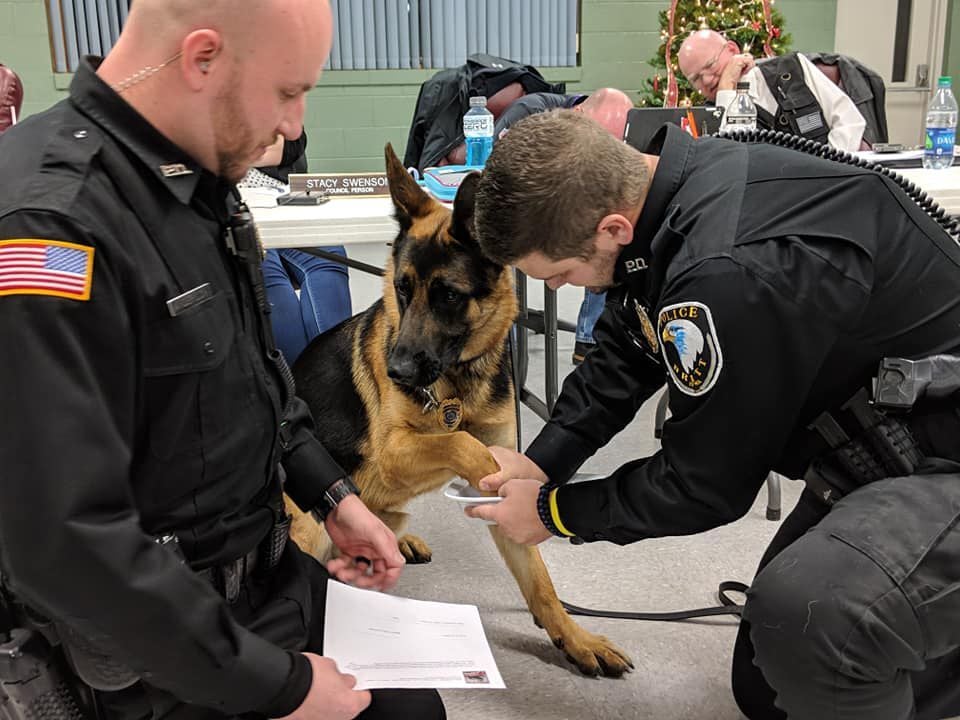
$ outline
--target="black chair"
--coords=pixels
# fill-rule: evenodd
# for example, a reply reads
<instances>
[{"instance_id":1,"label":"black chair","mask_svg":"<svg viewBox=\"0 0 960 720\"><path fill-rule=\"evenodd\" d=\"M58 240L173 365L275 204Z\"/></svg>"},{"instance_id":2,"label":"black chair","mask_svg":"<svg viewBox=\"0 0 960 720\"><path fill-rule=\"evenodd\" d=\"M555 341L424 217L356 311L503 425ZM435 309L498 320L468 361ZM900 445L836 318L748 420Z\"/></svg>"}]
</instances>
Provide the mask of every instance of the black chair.
<instances>
[{"instance_id":1,"label":"black chair","mask_svg":"<svg viewBox=\"0 0 960 720\"><path fill-rule=\"evenodd\" d=\"M23 99L23 85L17 74L10 68L0 64L0 134L18 122Z\"/></svg>"},{"instance_id":2,"label":"black chair","mask_svg":"<svg viewBox=\"0 0 960 720\"><path fill-rule=\"evenodd\" d=\"M803 53L807 58L851 99L866 121L866 125L861 149L870 149L875 143L888 143L888 133L885 109L885 85L881 76L852 57L835 53Z\"/></svg>"}]
</instances>

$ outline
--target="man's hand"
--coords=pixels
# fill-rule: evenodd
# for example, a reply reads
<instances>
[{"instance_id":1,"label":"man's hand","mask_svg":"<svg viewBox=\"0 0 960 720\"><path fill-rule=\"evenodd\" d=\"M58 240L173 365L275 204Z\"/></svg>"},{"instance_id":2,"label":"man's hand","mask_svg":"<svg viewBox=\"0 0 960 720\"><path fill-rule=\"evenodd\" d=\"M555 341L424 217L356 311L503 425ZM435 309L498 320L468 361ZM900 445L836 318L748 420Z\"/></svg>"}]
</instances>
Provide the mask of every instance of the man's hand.
<instances>
[{"instance_id":1,"label":"man's hand","mask_svg":"<svg viewBox=\"0 0 960 720\"><path fill-rule=\"evenodd\" d=\"M724 69L717 84L717 90L735 90L737 81L738 83L744 74L751 70L755 65L753 56L749 53L740 53L732 56L730 60Z\"/></svg>"},{"instance_id":2,"label":"man's hand","mask_svg":"<svg viewBox=\"0 0 960 720\"><path fill-rule=\"evenodd\" d=\"M509 480L519 478L533 478L538 480L542 483L546 483L548 479L545 473L531 460L523 454L508 448L497 446L490 446L488 450L502 470L480 479L479 485L481 490L490 491L498 491L502 484Z\"/></svg>"},{"instance_id":3,"label":"man's hand","mask_svg":"<svg viewBox=\"0 0 960 720\"><path fill-rule=\"evenodd\" d=\"M390 589L397 583L405 561L397 546L397 539L393 532L365 506L359 497L352 495L343 499L327 516L324 525L329 536L341 553L340 557L327 563L327 570L339 580L359 587L380 590Z\"/></svg>"},{"instance_id":4,"label":"man's hand","mask_svg":"<svg viewBox=\"0 0 960 720\"><path fill-rule=\"evenodd\" d=\"M499 495L504 498L500 503L470 505L464 510L467 516L495 522L509 539L519 544L535 545L549 538L551 534L541 522L537 509L537 498L543 483L539 479L520 478L506 481L499 488Z\"/></svg>"},{"instance_id":5,"label":"man's hand","mask_svg":"<svg viewBox=\"0 0 960 720\"><path fill-rule=\"evenodd\" d=\"M351 720L371 704L371 695L367 690L352 690L356 683L355 676L339 672L333 660L310 653L304 653L312 667L312 682L309 690L300 707L280 720Z\"/></svg>"}]
</instances>

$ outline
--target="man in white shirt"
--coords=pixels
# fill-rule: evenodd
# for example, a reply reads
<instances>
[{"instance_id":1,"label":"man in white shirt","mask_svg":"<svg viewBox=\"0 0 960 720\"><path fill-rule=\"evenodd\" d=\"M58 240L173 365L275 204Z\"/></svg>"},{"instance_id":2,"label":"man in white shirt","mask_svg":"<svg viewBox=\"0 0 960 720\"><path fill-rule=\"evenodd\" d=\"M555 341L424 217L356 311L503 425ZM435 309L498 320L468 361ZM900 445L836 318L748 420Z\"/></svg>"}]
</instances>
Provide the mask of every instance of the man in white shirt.
<instances>
[{"instance_id":1,"label":"man in white shirt","mask_svg":"<svg viewBox=\"0 0 960 720\"><path fill-rule=\"evenodd\" d=\"M797 134L852 152L860 149L866 121L849 97L800 53L790 53L756 63L750 53L741 53L737 44L713 30L700 30L693 33L682 43L678 57L680 69L694 88L724 110L734 98L737 81L750 82L750 94L758 108L758 126Z\"/></svg>"}]
</instances>

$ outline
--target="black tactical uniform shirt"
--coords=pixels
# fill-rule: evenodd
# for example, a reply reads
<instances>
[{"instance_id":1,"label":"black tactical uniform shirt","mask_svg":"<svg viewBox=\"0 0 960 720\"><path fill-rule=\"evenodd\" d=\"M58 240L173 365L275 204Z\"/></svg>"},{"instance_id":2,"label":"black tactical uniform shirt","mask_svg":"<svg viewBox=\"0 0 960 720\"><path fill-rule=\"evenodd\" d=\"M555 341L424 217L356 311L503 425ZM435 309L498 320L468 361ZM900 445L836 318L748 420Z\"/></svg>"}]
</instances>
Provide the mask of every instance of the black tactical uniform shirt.
<instances>
[{"instance_id":1,"label":"black tactical uniform shirt","mask_svg":"<svg viewBox=\"0 0 960 720\"><path fill-rule=\"evenodd\" d=\"M551 420L526 452L555 481L566 481L581 464L626 425L666 378L672 415L664 426L661 452L625 465L603 481L563 486L556 495L563 525L584 539L626 543L649 537L697 533L740 518L749 509L770 469L799 479L812 458L827 446L806 426L824 410L835 410L871 379L884 355L914 358L960 351L960 252L956 243L891 180L875 172L766 144L748 144L713 138L694 140L672 125L660 133L648 151L661 156L631 244L620 257L617 275L627 293L621 311L608 306L598 325L598 346L566 381Z\"/></svg>"},{"instance_id":2,"label":"black tactical uniform shirt","mask_svg":"<svg viewBox=\"0 0 960 720\"><path fill-rule=\"evenodd\" d=\"M292 698L286 685L306 661L293 651L305 638L287 639L286 649L237 625L219 594L153 538L175 532L190 566L196 570L243 556L264 538L274 523L280 459L287 472L287 491L304 508L343 473L311 433L312 422L300 401L293 401L282 448L277 434L285 399L279 375L266 357L261 319L243 264L229 252L223 239L230 189L160 134L94 74L85 62L76 74L68 99L0 136L0 441L0 563L15 594L38 610L110 640L122 661L181 699L233 712L292 710L306 691L301 681Z\"/></svg>"}]
</instances>

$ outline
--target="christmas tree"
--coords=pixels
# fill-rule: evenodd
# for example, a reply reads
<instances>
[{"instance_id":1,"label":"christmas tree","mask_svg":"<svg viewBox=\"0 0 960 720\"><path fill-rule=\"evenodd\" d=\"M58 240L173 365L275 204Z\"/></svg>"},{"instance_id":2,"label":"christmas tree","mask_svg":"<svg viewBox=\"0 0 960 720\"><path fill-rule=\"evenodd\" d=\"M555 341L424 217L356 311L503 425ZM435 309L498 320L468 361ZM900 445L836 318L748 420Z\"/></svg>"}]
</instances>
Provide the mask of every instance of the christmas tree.
<instances>
[{"instance_id":1,"label":"christmas tree","mask_svg":"<svg viewBox=\"0 0 960 720\"><path fill-rule=\"evenodd\" d=\"M649 61L655 71L654 76L645 80L639 104L643 106L686 106L703 104L705 100L687 81L679 69L677 58L680 45L690 33L700 29L713 29L736 43L743 52L750 52L757 58L779 55L789 50L790 36L783 31L784 23L781 13L773 7L774 0L669 0L669 6L660 12L661 42L657 55ZM669 56L670 68L666 67Z\"/></svg>"}]
</instances>

